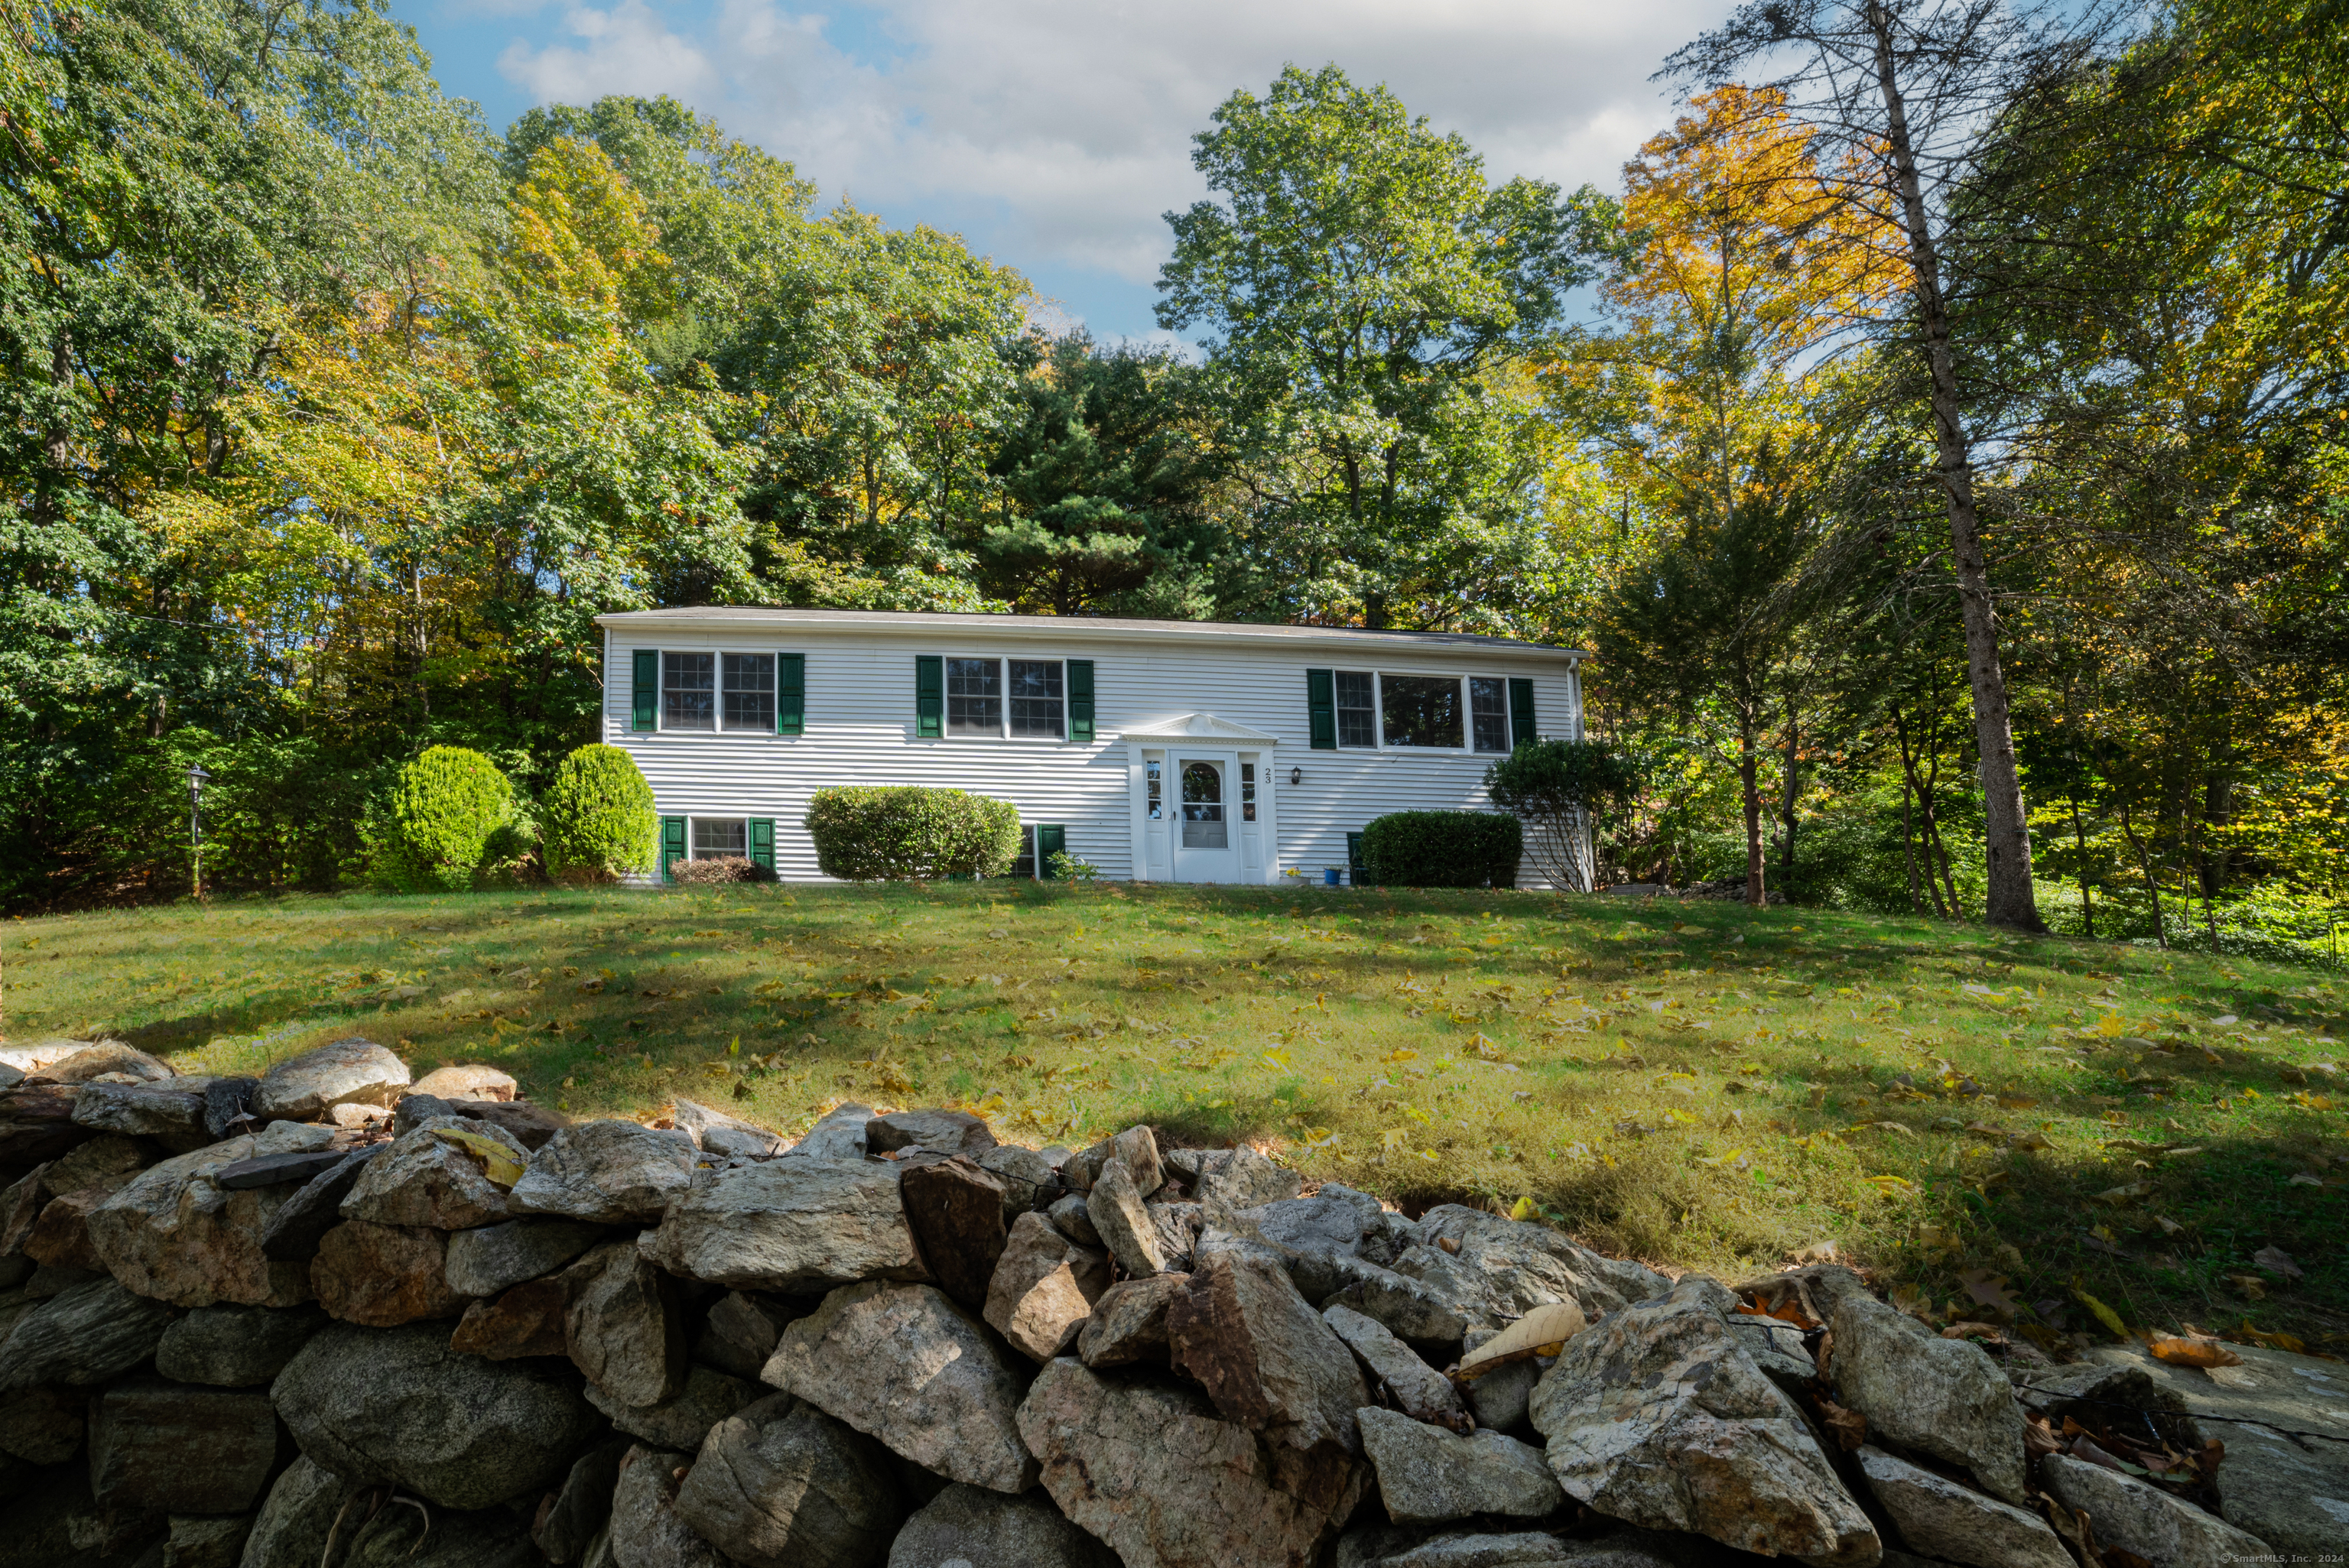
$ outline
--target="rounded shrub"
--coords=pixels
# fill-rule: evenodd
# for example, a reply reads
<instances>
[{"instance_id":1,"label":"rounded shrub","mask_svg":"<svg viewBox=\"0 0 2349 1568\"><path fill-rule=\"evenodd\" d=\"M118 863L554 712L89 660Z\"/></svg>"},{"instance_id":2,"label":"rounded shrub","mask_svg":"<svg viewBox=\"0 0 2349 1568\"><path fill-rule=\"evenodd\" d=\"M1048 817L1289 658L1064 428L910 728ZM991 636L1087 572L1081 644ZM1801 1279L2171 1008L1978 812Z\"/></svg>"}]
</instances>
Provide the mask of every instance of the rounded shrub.
<instances>
[{"instance_id":1,"label":"rounded shrub","mask_svg":"<svg viewBox=\"0 0 2349 1568\"><path fill-rule=\"evenodd\" d=\"M632 755L610 745L592 744L578 748L564 758L540 802L540 811L548 875L565 882L612 882L623 874L648 872L657 861L659 826L653 793Z\"/></svg>"},{"instance_id":2,"label":"rounded shrub","mask_svg":"<svg viewBox=\"0 0 2349 1568\"><path fill-rule=\"evenodd\" d=\"M455 747L433 747L405 766L387 798L373 814L368 828L370 870L378 882L398 892L459 892L475 886L494 838L516 820L512 785L489 758L477 751Z\"/></svg>"},{"instance_id":3,"label":"rounded shrub","mask_svg":"<svg viewBox=\"0 0 2349 1568\"><path fill-rule=\"evenodd\" d=\"M1009 803L957 789L909 787L854 786L820 789L812 796L803 822L813 842L820 870L828 876L857 882L928 879L970 874L1000 875L1017 860L1020 841L1018 810Z\"/></svg>"},{"instance_id":4,"label":"rounded shrub","mask_svg":"<svg viewBox=\"0 0 2349 1568\"><path fill-rule=\"evenodd\" d=\"M1383 886L1426 887L1514 887L1523 848L1522 827L1516 817L1495 812L1422 810L1392 813L1371 820L1363 830L1361 851L1369 880Z\"/></svg>"}]
</instances>

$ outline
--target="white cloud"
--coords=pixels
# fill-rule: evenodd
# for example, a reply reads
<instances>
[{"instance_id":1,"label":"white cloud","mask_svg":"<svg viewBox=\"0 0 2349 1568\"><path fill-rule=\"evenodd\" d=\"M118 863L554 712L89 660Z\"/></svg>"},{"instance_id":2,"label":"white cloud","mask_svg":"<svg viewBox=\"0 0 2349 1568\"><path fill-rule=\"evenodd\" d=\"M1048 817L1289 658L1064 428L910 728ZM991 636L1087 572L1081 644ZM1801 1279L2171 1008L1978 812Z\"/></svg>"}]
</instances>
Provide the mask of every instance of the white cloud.
<instances>
[{"instance_id":1,"label":"white cloud","mask_svg":"<svg viewBox=\"0 0 2349 1568\"><path fill-rule=\"evenodd\" d=\"M1236 88L1261 91L1284 64L1338 63L1360 82L1386 81L1413 110L1469 139L1496 178L1520 174L1612 186L1622 160L1670 116L1661 90L1648 80L1664 55L1726 10L1721 0L1633 5L1593 0L1195 0L1187 5L1104 5L1097 0L880 0L859 16L792 11L775 0L722 0L691 18L634 0L566 8L561 42L512 44L498 61L502 73L542 99L579 101L603 92L670 93L793 162L827 190L902 222L920 216L968 230L1002 258L1029 266L1085 269L1146 284L1167 252L1163 213L1206 194L1190 163L1190 138ZM851 54L864 25L888 42L887 58L872 64Z\"/></svg>"}]
</instances>

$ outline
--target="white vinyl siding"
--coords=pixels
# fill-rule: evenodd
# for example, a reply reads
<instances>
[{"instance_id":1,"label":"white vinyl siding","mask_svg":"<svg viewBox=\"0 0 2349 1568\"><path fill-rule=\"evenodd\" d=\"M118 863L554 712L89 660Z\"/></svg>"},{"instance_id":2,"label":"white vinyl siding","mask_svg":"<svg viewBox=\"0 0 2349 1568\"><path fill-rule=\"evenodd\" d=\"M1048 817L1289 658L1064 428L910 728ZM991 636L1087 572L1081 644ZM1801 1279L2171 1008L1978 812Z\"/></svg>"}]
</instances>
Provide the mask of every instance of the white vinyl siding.
<instances>
[{"instance_id":1,"label":"white vinyl siding","mask_svg":"<svg viewBox=\"0 0 2349 1568\"><path fill-rule=\"evenodd\" d=\"M1367 749L1310 750L1306 669L1315 667L1454 677L1530 678L1541 735L1577 736L1576 680L1565 653L1478 646L1382 647L1370 659L1319 640L1275 646L1203 635L1127 643L1105 628L1080 641L973 634L968 626L864 625L846 614L823 624L700 621L680 612L616 617L608 628L604 739L636 757L665 816L773 818L777 875L787 881L819 877L803 820L810 796L827 785L901 784L964 789L1015 803L1024 822L1063 825L1067 851L1116 880L1135 875L1133 839L1147 770L1132 759L1123 736L1201 712L1279 738L1253 766L1255 778L1227 782L1226 820L1237 822L1256 803L1274 833L1273 861L1318 881L1323 865L1346 865L1346 833L1391 810L1490 808L1482 782L1490 755L1371 744ZM684 645L719 653L804 649L804 736L783 747L748 730L631 733L628 672L635 649ZM1093 663L1094 740L990 744L916 738L916 656ZM1170 828L1181 813L1181 780L1171 769L1160 777L1157 802Z\"/></svg>"}]
</instances>

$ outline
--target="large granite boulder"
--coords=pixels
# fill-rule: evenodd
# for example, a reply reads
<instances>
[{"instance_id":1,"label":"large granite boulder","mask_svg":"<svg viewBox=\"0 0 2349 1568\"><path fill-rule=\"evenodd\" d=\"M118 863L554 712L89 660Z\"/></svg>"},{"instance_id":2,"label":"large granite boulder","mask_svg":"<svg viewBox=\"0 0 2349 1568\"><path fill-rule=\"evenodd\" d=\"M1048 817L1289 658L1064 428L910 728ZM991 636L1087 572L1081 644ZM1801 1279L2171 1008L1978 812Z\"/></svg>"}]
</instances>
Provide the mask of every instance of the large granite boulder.
<instances>
[{"instance_id":1,"label":"large granite boulder","mask_svg":"<svg viewBox=\"0 0 2349 1568\"><path fill-rule=\"evenodd\" d=\"M271 1398L304 1453L332 1474L359 1484L396 1484L440 1506L469 1510L544 1491L559 1480L572 1457L601 1424L569 1368L538 1359L496 1362L451 1351L447 1330L420 1324L380 1331L337 1324L310 1340L272 1387Z\"/></svg>"},{"instance_id":2,"label":"large granite boulder","mask_svg":"<svg viewBox=\"0 0 2349 1568\"><path fill-rule=\"evenodd\" d=\"M446 1232L351 1221L326 1233L309 1268L310 1284L321 1306L334 1318L375 1327L388 1327L415 1321L459 1316L468 1302L448 1286L445 1276Z\"/></svg>"},{"instance_id":3,"label":"large granite boulder","mask_svg":"<svg viewBox=\"0 0 2349 1568\"><path fill-rule=\"evenodd\" d=\"M2073 1557L2056 1534L2041 1517L1975 1491L1869 1445L1859 1449L1856 1459L1868 1487L1908 1545L1936 1559L1973 1568L2071 1568Z\"/></svg>"},{"instance_id":4,"label":"large granite boulder","mask_svg":"<svg viewBox=\"0 0 2349 1568\"><path fill-rule=\"evenodd\" d=\"M1605 1258L1541 1224L1509 1220L1463 1206L1446 1204L1430 1210L1417 1223L1424 1243L1408 1248L1392 1265L1396 1273L1444 1287L1471 1327L1502 1328L1537 1305L1571 1300L1592 1320L1662 1294L1671 1282L1637 1263Z\"/></svg>"},{"instance_id":5,"label":"large granite boulder","mask_svg":"<svg viewBox=\"0 0 2349 1568\"><path fill-rule=\"evenodd\" d=\"M886 1568L1121 1568L1115 1553L1032 1492L1015 1496L958 1483L947 1488L907 1520L889 1547Z\"/></svg>"},{"instance_id":6,"label":"large granite boulder","mask_svg":"<svg viewBox=\"0 0 2349 1568\"><path fill-rule=\"evenodd\" d=\"M157 1373L181 1383L232 1387L260 1386L270 1383L306 1342L327 1325L326 1315L315 1305L279 1309L223 1305L191 1310L166 1327L154 1351Z\"/></svg>"},{"instance_id":7,"label":"large granite boulder","mask_svg":"<svg viewBox=\"0 0 2349 1568\"><path fill-rule=\"evenodd\" d=\"M907 1506L886 1452L873 1439L789 1395L776 1395L752 1404L717 1424L706 1438L676 1500L678 1516L700 1536L745 1568L855 1568L880 1561Z\"/></svg>"},{"instance_id":8,"label":"large granite boulder","mask_svg":"<svg viewBox=\"0 0 2349 1568\"><path fill-rule=\"evenodd\" d=\"M816 1312L785 1327L762 1378L877 1439L894 1451L948 1479L1013 1493L1034 1483L1037 1465L1022 1444L1016 1414L1027 1386L1027 1374L978 1320L933 1285L868 1283L834 1290Z\"/></svg>"},{"instance_id":9,"label":"large granite boulder","mask_svg":"<svg viewBox=\"0 0 2349 1568\"><path fill-rule=\"evenodd\" d=\"M151 1139L171 1153L190 1152L214 1140L207 1118L208 1095L215 1081L211 1078L178 1077L153 1083L96 1082L84 1084L71 1113L76 1123L97 1131Z\"/></svg>"},{"instance_id":10,"label":"large granite boulder","mask_svg":"<svg viewBox=\"0 0 2349 1568\"><path fill-rule=\"evenodd\" d=\"M711 1306L691 1352L695 1360L740 1377L757 1379L774 1351L781 1328L807 1310L805 1305L761 1294L729 1291Z\"/></svg>"},{"instance_id":11,"label":"large granite boulder","mask_svg":"<svg viewBox=\"0 0 2349 1568\"><path fill-rule=\"evenodd\" d=\"M430 1071L411 1085L407 1092L449 1101L512 1102L518 1098L519 1087L515 1079L502 1069L487 1065L449 1065Z\"/></svg>"},{"instance_id":12,"label":"large granite boulder","mask_svg":"<svg viewBox=\"0 0 2349 1568\"><path fill-rule=\"evenodd\" d=\"M81 1086L104 1076L118 1076L141 1082L166 1082L176 1077L175 1070L160 1059L119 1041L101 1040L80 1045L29 1075L28 1082Z\"/></svg>"},{"instance_id":13,"label":"large granite boulder","mask_svg":"<svg viewBox=\"0 0 2349 1568\"><path fill-rule=\"evenodd\" d=\"M0 1091L0 1167L18 1167L57 1159L99 1134L73 1121L73 1114L80 1091L79 1086L42 1083L28 1080Z\"/></svg>"},{"instance_id":14,"label":"large granite boulder","mask_svg":"<svg viewBox=\"0 0 2349 1568\"><path fill-rule=\"evenodd\" d=\"M550 1274L574 1260L610 1233L589 1222L555 1219L526 1218L458 1232L450 1236L445 1258L449 1288L469 1297L489 1297L526 1281Z\"/></svg>"},{"instance_id":15,"label":"large granite boulder","mask_svg":"<svg viewBox=\"0 0 2349 1568\"><path fill-rule=\"evenodd\" d=\"M251 1305L295 1305L311 1295L305 1266L272 1260L264 1253L263 1234L288 1195L285 1188L227 1190L215 1179L223 1167L250 1157L253 1139L243 1136L154 1164L109 1197L87 1218L90 1241L115 1278L138 1294L191 1308L224 1301Z\"/></svg>"},{"instance_id":16,"label":"large granite boulder","mask_svg":"<svg viewBox=\"0 0 2349 1568\"><path fill-rule=\"evenodd\" d=\"M1129 1276L1144 1276L1166 1271L1173 1264L1152 1210L1123 1159L1113 1158L1102 1166L1086 1195L1086 1212L1092 1228L1123 1271Z\"/></svg>"},{"instance_id":17,"label":"large granite boulder","mask_svg":"<svg viewBox=\"0 0 2349 1568\"><path fill-rule=\"evenodd\" d=\"M272 1261L305 1265L315 1256L326 1233L343 1222L339 1208L368 1165L388 1145L370 1143L352 1149L334 1163L289 1191L262 1230L262 1255ZM238 1181L234 1168L222 1171L223 1186ZM239 1162L248 1167L255 1161Z\"/></svg>"},{"instance_id":18,"label":"large granite boulder","mask_svg":"<svg viewBox=\"0 0 2349 1568\"><path fill-rule=\"evenodd\" d=\"M115 1385L90 1403L89 1466L93 1495L104 1507L156 1513L237 1513L256 1504L272 1477L277 1456L277 1421L268 1396L261 1391L198 1387L150 1378Z\"/></svg>"},{"instance_id":19,"label":"large granite boulder","mask_svg":"<svg viewBox=\"0 0 2349 1568\"><path fill-rule=\"evenodd\" d=\"M264 1121L277 1119L303 1122L324 1120L333 1107L345 1104L389 1109L410 1081L409 1069L395 1054L372 1041L355 1037L327 1044L278 1062L264 1071L252 1099L253 1115Z\"/></svg>"},{"instance_id":20,"label":"large granite boulder","mask_svg":"<svg viewBox=\"0 0 2349 1568\"><path fill-rule=\"evenodd\" d=\"M1199 1389L1133 1383L1062 1357L1041 1370L1019 1412L1020 1434L1041 1462L1041 1482L1067 1517L1111 1547L1126 1568L1290 1568L1315 1561L1321 1545L1350 1515L1367 1485L1369 1468L1332 1443L1307 1451L1265 1439L1222 1416Z\"/></svg>"},{"instance_id":21,"label":"large granite boulder","mask_svg":"<svg viewBox=\"0 0 2349 1568\"><path fill-rule=\"evenodd\" d=\"M1074 1340L1111 1280L1107 1255L1070 1240L1042 1213L1030 1212L1017 1218L994 1269L983 1304L984 1320L1022 1353L1041 1363L1063 1353Z\"/></svg>"},{"instance_id":22,"label":"large granite boulder","mask_svg":"<svg viewBox=\"0 0 2349 1568\"><path fill-rule=\"evenodd\" d=\"M105 1279L83 1283L36 1303L20 1314L0 1339L0 1394L55 1383L82 1387L108 1381L150 1358L176 1313L165 1303L134 1295L116 1281Z\"/></svg>"},{"instance_id":23,"label":"large granite boulder","mask_svg":"<svg viewBox=\"0 0 2349 1568\"><path fill-rule=\"evenodd\" d=\"M346 1218L388 1225L430 1227L448 1232L493 1224L510 1218L509 1185L500 1185L489 1175L483 1155L459 1140L440 1136L448 1130L492 1140L518 1169L533 1157L518 1141L492 1126L453 1117L432 1117L396 1139L388 1150L367 1164L340 1210Z\"/></svg>"},{"instance_id":24,"label":"large granite boulder","mask_svg":"<svg viewBox=\"0 0 2349 1568\"><path fill-rule=\"evenodd\" d=\"M304 1455L298 1455L271 1486L246 1540L240 1568L316 1568L326 1556L328 1537L353 1489Z\"/></svg>"},{"instance_id":25,"label":"large granite boulder","mask_svg":"<svg viewBox=\"0 0 2349 1568\"><path fill-rule=\"evenodd\" d=\"M693 1174L697 1150L688 1136L616 1119L572 1124L556 1132L531 1157L526 1170L509 1195L513 1212L554 1215L608 1225L658 1220L670 1202L684 1195Z\"/></svg>"},{"instance_id":26,"label":"large granite boulder","mask_svg":"<svg viewBox=\"0 0 2349 1568\"><path fill-rule=\"evenodd\" d=\"M2087 1514L2099 1547L2118 1547L2163 1568L2225 1568L2231 1564L2277 1560L2269 1543L2145 1481L2067 1455L2058 1454L2043 1457L2039 1468L2042 1489L2066 1509Z\"/></svg>"},{"instance_id":27,"label":"large granite boulder","mask_svg":"<svg viewBox=\"0 0 2349 1568\"><path fill-rule=\"evenodd\" d=\"M1224 1418L1279 1445L1309 1452L1326 1447L1350 1456L1361 1450L1354 1412L1370 1402L1369 1391L1353 1354L1325 1321L1300 1296L1284 1269L1263 1260L1223 1253L1205 1261L1169 1303L1168 1326L1172 1366L1198 1381Z\"/></svg>"},{"instance_id":28,"label":"large granite boulder","mask_svg":"<svg viewBox=\"0 0 2349 1568\"><path fill-rule=\"evenodd\" d=\"M676 1510L680 1483L694 1460L691 1454L636 1445L622 1459L612 1502L606 1549L612 1568L732 1568L724 1555L684 1522ZM592 1550L587 1560L589 1568L603 1568Z\"/></svg>"},{"instance_id":29,"label":"large granite boulder","mask_svg":"<svg viewBox=\"0 0 2349 1568\"><path fill-rule=\"evenodd\" d=\"M1324 1307L1322 1318L1354 1355L1375 1388L1384 1392L1396 1408L1416 1421L1436 1422L1456 1428L1465 1424L1458 1395L1452 1383L1377 1321L1340 1303Z\"/></svg>"},{"instance_id":30,"label":"large granite boulder","mask_svg":"<svg viewBox=\"0 0 2349 1568\"><path fill-rule=\"evenodd\" d=\"M688 1368L678 1394L647 1407L626 1405L591 1382L585 1387L586 1398L611 1420L616 1429L658 1448L696 1451L716 1424L765 1396L769 1391L756 1382L697 1364Z\"/></svg>"},{"instance_id":31,"label":"large granite boulder","mask_svg":"<svg viewBox=\"0 0 2349 1568\"><path fill-rule=\"evenodd\" d=\"M1073 1350L1089 1367L1105 1367L1141 1363L1167 1367L1171 1355L1167 1321L1173 1300L1190 1284L1188 1274L1167 1274L1117 1282L1102 1293L1093 1304L1092 1314L1083 1319Z\"/></svg>"},{"instance_id":32,"label":"large granite boulder","mask_svg":"<svg viewBox=\"0 0 2349 1568\"><path fill-rule=\"evenodd\" d=\"M1227 1150L1174 1150L1162 1152L1166 1171L1190 1185L1192 1198L1211 1212L1219 1227L1229 1228L1229 1216L1239 1211L1299 1197L1302 1187L1302 1177L1245 1145Z\"/></svg>"},{"instance_id":33,"label":"large granite boulder","mask_svg":"<svg viewBox=\"0 0 2349 1568\"><path fill-rule=\"evenodd\" d=\"M763 1159L780 1154L790 1145L781 1136L709 1106L679 1097L674 1103L673 1119L677 1128L688 1135L698 1149L709 1154L728 1159Z\"/></svg>"},{"instance_id":34,"label":"large granite boulder","mask_svg":"<svg viewBox=\"0 0 2349 1568\"><path fill-rule=\"evenodd\" d=\"M1906 1314L1856 1292L1844 1297L1831 1317L1832 1348L1827 1372L1841 1403L1867 1418L1870 1436L1950 1463L1966 1466L1992 1494L2017 1506L2025 1503L2023 1420L2006 1377L1981 1347L1968 1341L1941 1338Z\"/></svg>"},{"instance_id":35,"label":"large granite boulder","mask_svg":"<svg viewBox=\"0 0 2349 1568\"><path fill-rule=\"evenodd\" d=\"M1565 1494L1537 1449L1497 1432L1481 1431L1463 1435L1417 1420L1400 1411L1373 1407L1357 1412L1365 1450L1378 1476L1381 1497L1396 1522L1441 1522L1486 1515L1542 1518L1565 1506Z\"/></svg>"},{"instance_id":36,"label":"large granite boulder","mask_svg":"<svg viewBox=\"0 0 2349 1568\"><path fill-rule=\"evenodd\" d=\"M805 1294L866 1280L913 1282L928 1278L900 1201L898 1173L890 1164L795 1157L696 1172L690 1189L677 1198L647 1244L653 1259L673 1273L725 1285Z\"/></svg>"},{"instance_id":37,"label":"large granite boulder","mask_svg":"<svg viewBox=\"0 0 2349 1568\"><path fill-rule=\"evenodd\" d=\"M858 1102L843 1103L820 1119L785 1152L792 1157L828 1160L861 1161L866 1156L865 1128L872 1116L872 1109Z\"/></svg>"},{"instance_id":38,"label":"large granite boulder","mask_svg":"<svg viewBox=\"0 0 2349 1568\"><path fill-rule=\"evenodd\" d=\"M984 1309L992 1276L1007 1243L1004 1181L968 1159L958 1156L905 1170L901 1180L901 1202L926 1267L941 1289L973 1312Z\"/></svg>"},{"instance_id":39,"label":"large granite boulder","mask_svg":"<svg viewBox=\"0 0 2349 1568\"><path fill-rule=\"evenodd\" d=\"M1796 1405L1748 1357L1723 1317L1736 1299L1712 1279L1690 1274L1661 1299L1618 1309L1571 1340L1532 1393L1530 1419L1547 1441L1547 1461L1568 1494L1598 1511L1646 1528L1698 1532L1742 1550L1832 1565L1876 1563L1882 1546L1866 1514L1846 1491Z\"/></svg>"},{"instance_id":40,"label":"large granite boulder","mask_svg":"<svg viewBox=\"0 0 2349 1568\"><path fill-rule=\"evenodd\" d=\"M864 1153L872 1154L888 1153L916 1146L936 1152L977 1155L996 1146L997 1141L984 1119L970 1113L941 1109L896 1112L868 1119L864 1127Z\"/></svg>"},{"instance_id":41,"label":"large granite boulder","mask_svg":"<svg viewBox=\"0 0 2349 1568\"><path fill-rule=\"evenodd\" d=\"M646 1260L633 1242L614 1242L596 1246L564 1272L569 1298L565 1325L568 1353L591 1383L620 1405L647 1408L672 1398L685 1388L688 1341L684 1306L674 1279Z\"/></svg>"}]
</instances>

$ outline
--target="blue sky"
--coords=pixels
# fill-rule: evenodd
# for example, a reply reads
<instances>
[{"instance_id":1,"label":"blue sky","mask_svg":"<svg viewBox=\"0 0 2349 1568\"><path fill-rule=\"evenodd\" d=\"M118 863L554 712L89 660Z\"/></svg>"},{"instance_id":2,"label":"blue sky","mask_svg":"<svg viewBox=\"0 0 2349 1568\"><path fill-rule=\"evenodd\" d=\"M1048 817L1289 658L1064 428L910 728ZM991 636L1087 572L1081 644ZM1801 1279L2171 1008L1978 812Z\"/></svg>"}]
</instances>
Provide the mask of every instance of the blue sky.
<instances>
[{"instance_id":1,"label":"blue sky","mask_svg":"<svg viewBox=\"0 0 2349 1568\"><path fill-rule=\"evenodd\" d=\"M1285 63L1338 63L1359 80L1384 81L1441 129L1460 131L1485 155L1491 173L1614 186L1621 161L1670 118L1670 100L1649 78L1666 52L1727 12L1727 5L1671 0L1639 7L1582 0L1192 0L1181 6L1109 0L900 0L800 7L779 0L395 0L395 12L417 28L446 91L477 100L494 129L535 103L667 92L794 164L821 185L825 203L845 198L898 225L924 222L962 233L972 247L1020 269L1037 286L1045 314L1084 323L1102 337L1155 337L1153 281L1168 246L1163 214L1206 194L1189 162L1189 138L1234 88L1261 89Z\"/></svg>"}]
</instances>

